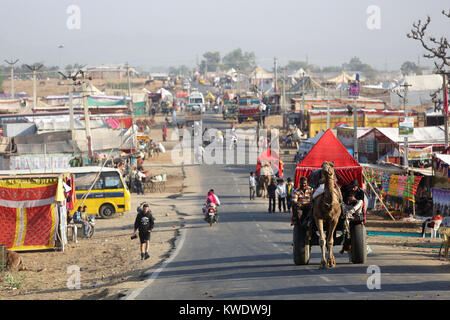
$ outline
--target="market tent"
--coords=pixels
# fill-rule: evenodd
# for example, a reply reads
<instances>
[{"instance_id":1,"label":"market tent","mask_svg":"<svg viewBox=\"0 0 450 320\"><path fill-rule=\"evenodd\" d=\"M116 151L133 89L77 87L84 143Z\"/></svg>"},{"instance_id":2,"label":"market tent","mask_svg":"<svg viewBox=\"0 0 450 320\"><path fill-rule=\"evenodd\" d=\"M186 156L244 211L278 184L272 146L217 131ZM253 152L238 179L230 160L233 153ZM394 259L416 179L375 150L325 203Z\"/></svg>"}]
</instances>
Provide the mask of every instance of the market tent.
<instances>
[{"instance_id":1,"label":"market tent","mask_svg":"<svg viewBox=\"0 0 450 320\"><path fill-rule=\"evenodd\" d=\"M257 160L257 167L255 173L256 176L259 176L261 169L261 164L264 162L270 162L271 165L273 169L274 174L279 173L279 177L282 178L284 169L284 164L281 158L276 151L274 151L271 149L265 149L261 154Z\"/></svg>"},{"instance_id":2,"label":"market tent","mask_svg":"<svg viewBox=\"0 0 450 320\"><path fill-rule=\"evenodd\" d=\"M355 81L355 78L353 78L344 72L341 73L341 74L334 78L326 80L328 81L326 82L340 84L344 83L348 83L348 81Z\"/></svg>"},{"instance_id":3,"label":"market tent","mask_svg":"<svg viewBox=\"0 0 450 320\"><path fill-rule=\"evenodd\" d=\"M300 163L297 165L295 177L295 187L299 187L299 181L302 176L309 178L311 172L320 169L324 161L334 162L338 183L341 186L349 184L353 180L357 180L361 188L363 184L362 168L356 160L350 155L346 149L335 136L331 130L327 130L315 145Z\"/></svg>"},{"instance_id":4,"label":"market tent","mask_svg":"<svg viewBox=\"0 0 450 320\"><path fill-rule=\"evenodd\" d=\"M298 81L296 85L289 90L287 91L290 93L300 93L304 91L307 92L324 90L325 88L311 78L312 77L307 76Z\"/></svg>"},{"instance_id":5,"label":"market tent","mask_svg":"<svg viewBox=\"0 0 450 320\"><path fill-rule=\"evenodd\" d=\"M163 88L159 89L156 93L161 94L162 99L165 100L173 101L173 96L171 92Z\"/></svg>"},{"instance_id":6,"label":"market tent","mask_svg":"<svg viewBox=\"0 0 450 320\"><path fill-rule=\"evenodd\" d=\"M214 102L215 100L215 99L214 95L210 92L209 91L205 97L205 100L208 101L208 100Z\"/></svg>"},{"instance_id":7,"label":"market tent","mask_svg":"<svg viewBox=\"0 0 450 320\"><path fill-rule=\"evenodd\" d=\"M260 66L256 66L254 70L250 73L249 78L252 79L273 79L273 74L268 72L261 67Z\"/></svg>"}]
</instances>

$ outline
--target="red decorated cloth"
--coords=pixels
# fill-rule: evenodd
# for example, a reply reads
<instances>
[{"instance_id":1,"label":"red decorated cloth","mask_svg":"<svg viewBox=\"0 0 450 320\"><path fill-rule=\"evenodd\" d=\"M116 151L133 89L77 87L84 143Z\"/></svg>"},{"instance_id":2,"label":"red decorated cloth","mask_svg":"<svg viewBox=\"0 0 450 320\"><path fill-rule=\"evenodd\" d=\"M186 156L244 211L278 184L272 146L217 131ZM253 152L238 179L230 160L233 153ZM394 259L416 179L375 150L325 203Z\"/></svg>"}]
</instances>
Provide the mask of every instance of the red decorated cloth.
<instances>
[{"instance_id":1,"label":"red decorated cloth","mask_svg":"<svg viewBox=\"0 0 450 320\"><path fill-rule=\"evenodd\" d=\"M0 179L0 244L6 245L7 249L15 251L26 250L54 249L56 234L56 227L58 224L58 214L55 208L55 198L57 191L58 179L48 178L32 178L30 179Z\"/></svg>"},{"instance_id":2,"label":"red decorated cloth","mask_svg":"<svg viewBox=\"0 0 450 320\"><path fill-rule=\"evenodd\" d=\"M361 188L363 184L362 168L359 164L349 153L337 138L336 138L331 130L327 130L301 162L297 165L295 179L295 187L299 187L299 181L302 176L309 178L311 172L320 169L324 161L334 162L338 183L341 186L349 184L353 180L357 180Z\"/></svg>"}]
</instances>

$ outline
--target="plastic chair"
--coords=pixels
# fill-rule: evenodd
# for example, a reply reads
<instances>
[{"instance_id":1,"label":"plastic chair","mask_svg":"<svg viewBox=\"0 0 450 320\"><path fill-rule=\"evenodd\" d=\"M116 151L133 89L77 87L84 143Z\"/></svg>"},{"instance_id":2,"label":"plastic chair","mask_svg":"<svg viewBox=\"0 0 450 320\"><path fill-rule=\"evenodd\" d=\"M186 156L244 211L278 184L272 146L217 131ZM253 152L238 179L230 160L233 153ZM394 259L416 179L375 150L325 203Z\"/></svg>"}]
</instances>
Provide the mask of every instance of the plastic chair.
<instances>
[{"instance_id":1,"label":"plastic chair","mask_svg":"<svg viewBox=\"0 0 450 320\"><path fill-rule=\"evenodd\" d=\"M434 220L432 221L428 221L425 227L425 232L423 237L425 237L426 230L430 228L431 236L430 240L431 239L436 238L441 236L437 233L437 232L442 222L442 220ZM433 227L429 226L431 222L435 222L434 223Z\"/></svg>"}]
</instances>

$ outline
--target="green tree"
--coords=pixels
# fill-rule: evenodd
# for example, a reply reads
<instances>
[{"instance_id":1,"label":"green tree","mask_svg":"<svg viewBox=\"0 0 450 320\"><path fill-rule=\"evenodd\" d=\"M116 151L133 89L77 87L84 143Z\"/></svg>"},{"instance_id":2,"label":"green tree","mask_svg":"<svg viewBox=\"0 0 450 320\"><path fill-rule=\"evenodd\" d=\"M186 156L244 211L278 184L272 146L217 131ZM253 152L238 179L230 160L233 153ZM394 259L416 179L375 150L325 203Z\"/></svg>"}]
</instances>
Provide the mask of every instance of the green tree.
<instances>
[{"instance_id":1,"label":"green tree","mask_svg":"<svg viewBox=\"0 0 450 320\"><path fill-rule=\"evenodd\" d=\"M342 65L343 69L353 71L369 72L374 70L370 65L362 63L359 57L354 57L350 59L349 63L345 63Z\"/></svg>"},{"instance_id":2,"label":"green tree","mask_svg":"<svg viewBox=\"0 0 450 320\"><path fill-rule=\"evenodd\" d=\"M244 54L240 48L232 51L223 57L223 64L226 69L235 68L233 69L239 70L244 73L248 73L252 71L256 67L255 54L252 52L245 52Z\"/></svg>"},{"instance_id":3,"label":"green tree","mask_svg":"<svg viewBox=\"0 0 450 320\"><path fill-rule=\"evenodd\" d=\"M422 73L421 69L413 62L409 61L407 61L403 63L400 69L402 73L404 76L414 73L414 74L421 75Z\"/></svg>"},{"instance_id":4,"label":"green tree","mask_svg":"<svg viewBox=\"0 0 450 320\"><path fill-rule=\"evenodd\" d=\"M220 59L221 61L220 53L216 51L217 52L211 52L211 51L203 54L204 60L202 60L200 66L200 70L202 73L205 72L205 69L207 65L208 72L214 72L219 65L220 67Z\"/></svg>"},{"instance_id":5,"label":"green tree","mask_svg":"<svg viewBox=\"0 0 450 320\"><path fill-rule=\"evenodd\" d=\"M303 68L304 70L308 69L308 65L306 62L300 61L294 61L290 60L286 66L287 71L295 71L301 69L299 68Z\"/></svg>"}]
</instances>

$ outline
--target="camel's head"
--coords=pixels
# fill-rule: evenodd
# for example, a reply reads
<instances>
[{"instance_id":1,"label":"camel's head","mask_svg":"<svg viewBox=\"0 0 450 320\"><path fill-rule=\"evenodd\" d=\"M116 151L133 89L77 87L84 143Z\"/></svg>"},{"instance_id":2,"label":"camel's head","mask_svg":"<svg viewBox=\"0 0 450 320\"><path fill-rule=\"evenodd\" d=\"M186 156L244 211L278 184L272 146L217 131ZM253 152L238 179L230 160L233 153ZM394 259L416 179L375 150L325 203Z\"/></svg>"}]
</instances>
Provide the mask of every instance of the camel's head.
<instances>
[{"instance_id":1,"label":"camel's head","mask_svg":"<svg viewBox=\"0 0 450 320\"><path fill-rule=\"evenodd\" d=\"M332 179L336 179L334 167L334 162L329 162L325 161L322 165L322 172L323 178L328 179L326 178Z\"/></svg>"}]
</instances>

